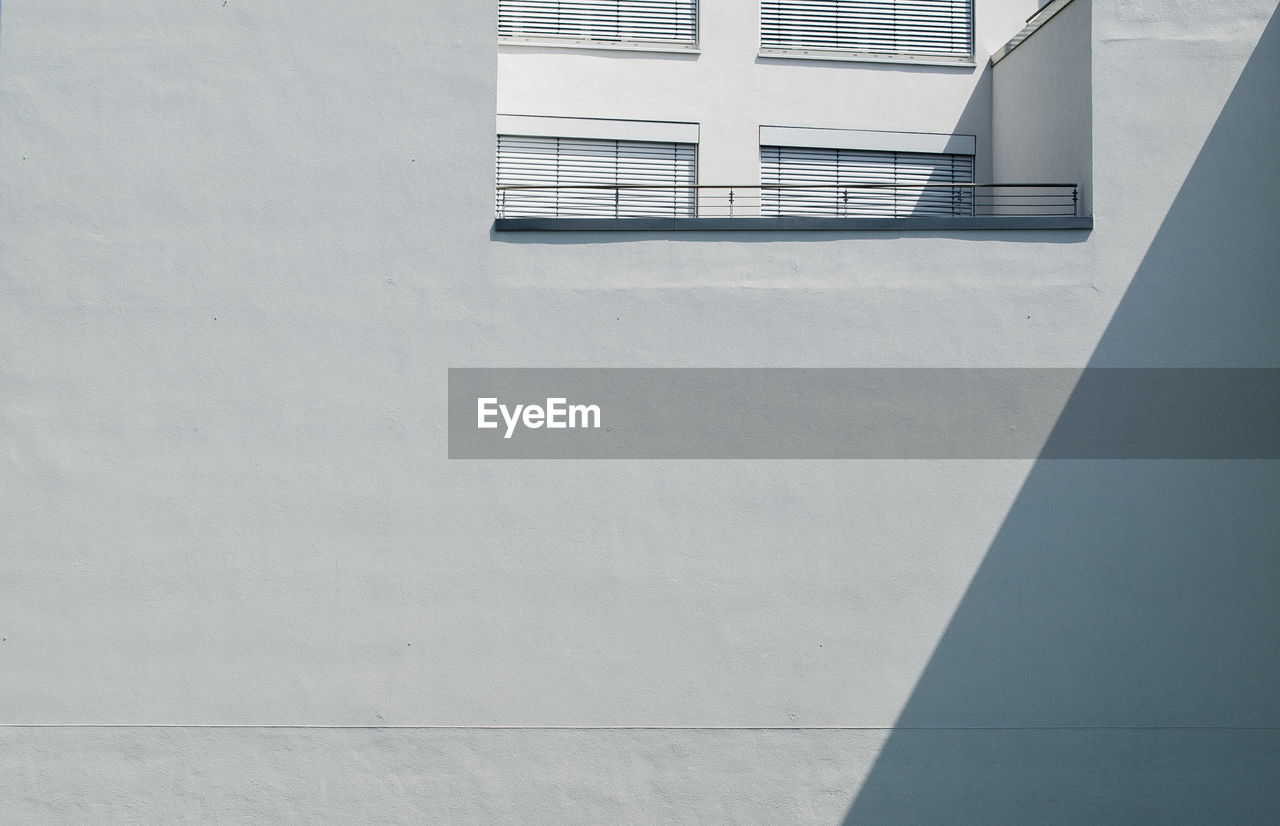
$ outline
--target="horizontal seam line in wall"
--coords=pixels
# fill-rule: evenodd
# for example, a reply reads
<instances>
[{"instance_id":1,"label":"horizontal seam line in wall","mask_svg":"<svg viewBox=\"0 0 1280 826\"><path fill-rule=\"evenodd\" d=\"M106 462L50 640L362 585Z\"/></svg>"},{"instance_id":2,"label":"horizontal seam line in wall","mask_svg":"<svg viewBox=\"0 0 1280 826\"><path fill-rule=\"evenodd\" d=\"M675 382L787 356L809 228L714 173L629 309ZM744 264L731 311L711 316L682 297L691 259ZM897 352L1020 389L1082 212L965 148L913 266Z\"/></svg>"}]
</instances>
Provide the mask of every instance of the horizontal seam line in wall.
<instances>
[{"instance_id":1,"label":"horizontal seam line in wall","mask_svg":"<svg viewBox=\"0 0 1280 826\"><path fill-rule=\"evenodd\" d=\"M979 726L686 726L670 725L636 726L504 725L466 725L278 724L90 723L0 723L0 728L201 729L382 730L477 730L500 731L890 731L937 731L1125 731L1280 731L1280 726L1110 725Z\"/></svg>"}]
</instances>

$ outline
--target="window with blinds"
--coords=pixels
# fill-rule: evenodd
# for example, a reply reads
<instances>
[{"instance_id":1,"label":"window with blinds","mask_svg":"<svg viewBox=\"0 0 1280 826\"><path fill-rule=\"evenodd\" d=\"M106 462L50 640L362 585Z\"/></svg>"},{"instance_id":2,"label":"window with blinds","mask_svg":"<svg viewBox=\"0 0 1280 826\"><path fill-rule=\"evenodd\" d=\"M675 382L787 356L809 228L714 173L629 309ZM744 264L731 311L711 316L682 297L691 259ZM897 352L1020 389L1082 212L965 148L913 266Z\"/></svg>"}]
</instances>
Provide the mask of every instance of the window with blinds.
<instances>
[{"instance_id":1,"label":"window with blinds","mask_svg":"<svg viewBox=\"0 0 1280 826\"><path fill-rule=\"evenodd\" d=\"M630 43L667 43L695 45L697 36L697 0L499 0L499 36L505 38L550 38L621 44Z\"/></svg>"},{"instance_id":2,"label":"window with blinds","mask_svg":"<svg viewBox=\"0 0 1280 826\"><path fill-rule=\"evenodd\" d=\"M959 60L972 58L973 0L761 0L761 40L763 52L841 52L854 54L920 56Z\"/></svg>"},{"instance_id":3,"label":"window with blinds","mask_svg":"<svg viewBox=\"0 0 1280 826\"><path fill-rule=\"evenodd\" d=\"M696 145L688 143L499 135L497 145L497 217L502 218L533 217L692 217L695 213Z\"/></svg>"},{"instance_id":4,"label":"window with blinds","mask_svg":"<svg viewBox=\"0 0 1280 826\"><path fill-rule=\"evenodd\" d=\"M973 189L955 185L973 183L973 155L854 150L839 148L761 146L761 211L763 216L896 217L949 215L964 216L973 215Z\"/></svg>"}]
</instances>

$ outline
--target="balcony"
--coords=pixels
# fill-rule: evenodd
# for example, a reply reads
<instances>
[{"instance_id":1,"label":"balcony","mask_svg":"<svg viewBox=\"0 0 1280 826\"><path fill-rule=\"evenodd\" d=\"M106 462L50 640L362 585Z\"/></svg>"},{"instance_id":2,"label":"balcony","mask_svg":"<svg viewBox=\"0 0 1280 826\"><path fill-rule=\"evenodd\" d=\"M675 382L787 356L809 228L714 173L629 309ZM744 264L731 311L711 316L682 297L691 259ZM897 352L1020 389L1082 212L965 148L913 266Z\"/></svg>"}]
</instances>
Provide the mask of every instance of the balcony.
<instances>
[{"instance_id":1,"label":"balcony","mask_svg":"<svg viewBox=\"0 0 1280 826\"><path fill-rule=\"evenodd\" d=\"M576 184L507 184L497 186L495 231L668 231L695 230L827 230L872 231L1019 229L1091 229L1093 219L1080 215L1080 187L1073 183L930 184L856 183L798 183L786 184L736 185Z\"/></svg>"}]
</instances>

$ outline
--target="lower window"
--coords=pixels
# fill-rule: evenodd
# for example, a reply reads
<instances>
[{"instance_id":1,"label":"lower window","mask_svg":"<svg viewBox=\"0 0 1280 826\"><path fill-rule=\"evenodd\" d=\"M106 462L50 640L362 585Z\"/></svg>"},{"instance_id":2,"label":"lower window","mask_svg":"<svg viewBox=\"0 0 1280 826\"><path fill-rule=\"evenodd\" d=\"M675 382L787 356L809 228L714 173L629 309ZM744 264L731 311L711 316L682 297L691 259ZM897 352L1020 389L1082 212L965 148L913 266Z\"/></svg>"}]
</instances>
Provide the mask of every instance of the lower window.
<instances>
[{"instance_id":1,"label":"lower window","mask_svg":"<svg viewBox=\"0 0 1280 826\"><path fill-rule=\"evenodd\" d=\"M499 218L538 217L582 217L605 218L660 217L693 217L696 209L696 143L548 136L498 135L496 212Z\"/></svg>"},{"instance_id":2,"label":"lower window","mask_svg":"<svg viewBox=\"0 0 1280 826\"><path fill-rule=\"evenodd\" d=\"M966 216L974 213L974 159L972 154L940 153L825 147L761 145L761 214L765 216L840 216L897 217L945 215Z\"/></svg>"}]
</instances>

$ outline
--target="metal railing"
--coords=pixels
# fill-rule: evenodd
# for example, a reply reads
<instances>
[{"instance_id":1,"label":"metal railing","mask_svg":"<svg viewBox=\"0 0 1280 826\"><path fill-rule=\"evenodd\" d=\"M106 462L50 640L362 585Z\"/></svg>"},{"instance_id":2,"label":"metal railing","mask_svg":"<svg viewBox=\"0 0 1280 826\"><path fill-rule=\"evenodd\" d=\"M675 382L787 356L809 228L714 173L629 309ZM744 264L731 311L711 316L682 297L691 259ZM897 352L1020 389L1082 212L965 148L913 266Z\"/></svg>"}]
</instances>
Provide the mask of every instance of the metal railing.
<instances>
[{"instance_id":1,"label":"metal railing","mask_svg":"<svg viewBox=\"0 0 1280 826\"><path fill-rule=\"evenodd\" d=\"M828 217L873 218L882 217L1079 216L1079 185L1068 183L1016 183L994 184L945 183L908 184L853 183L839 184L802 182L789 184L723 185L584 184L504 184L497 187L496 202L497 218L559 218Z\"/></svg>"}]
</instances>

